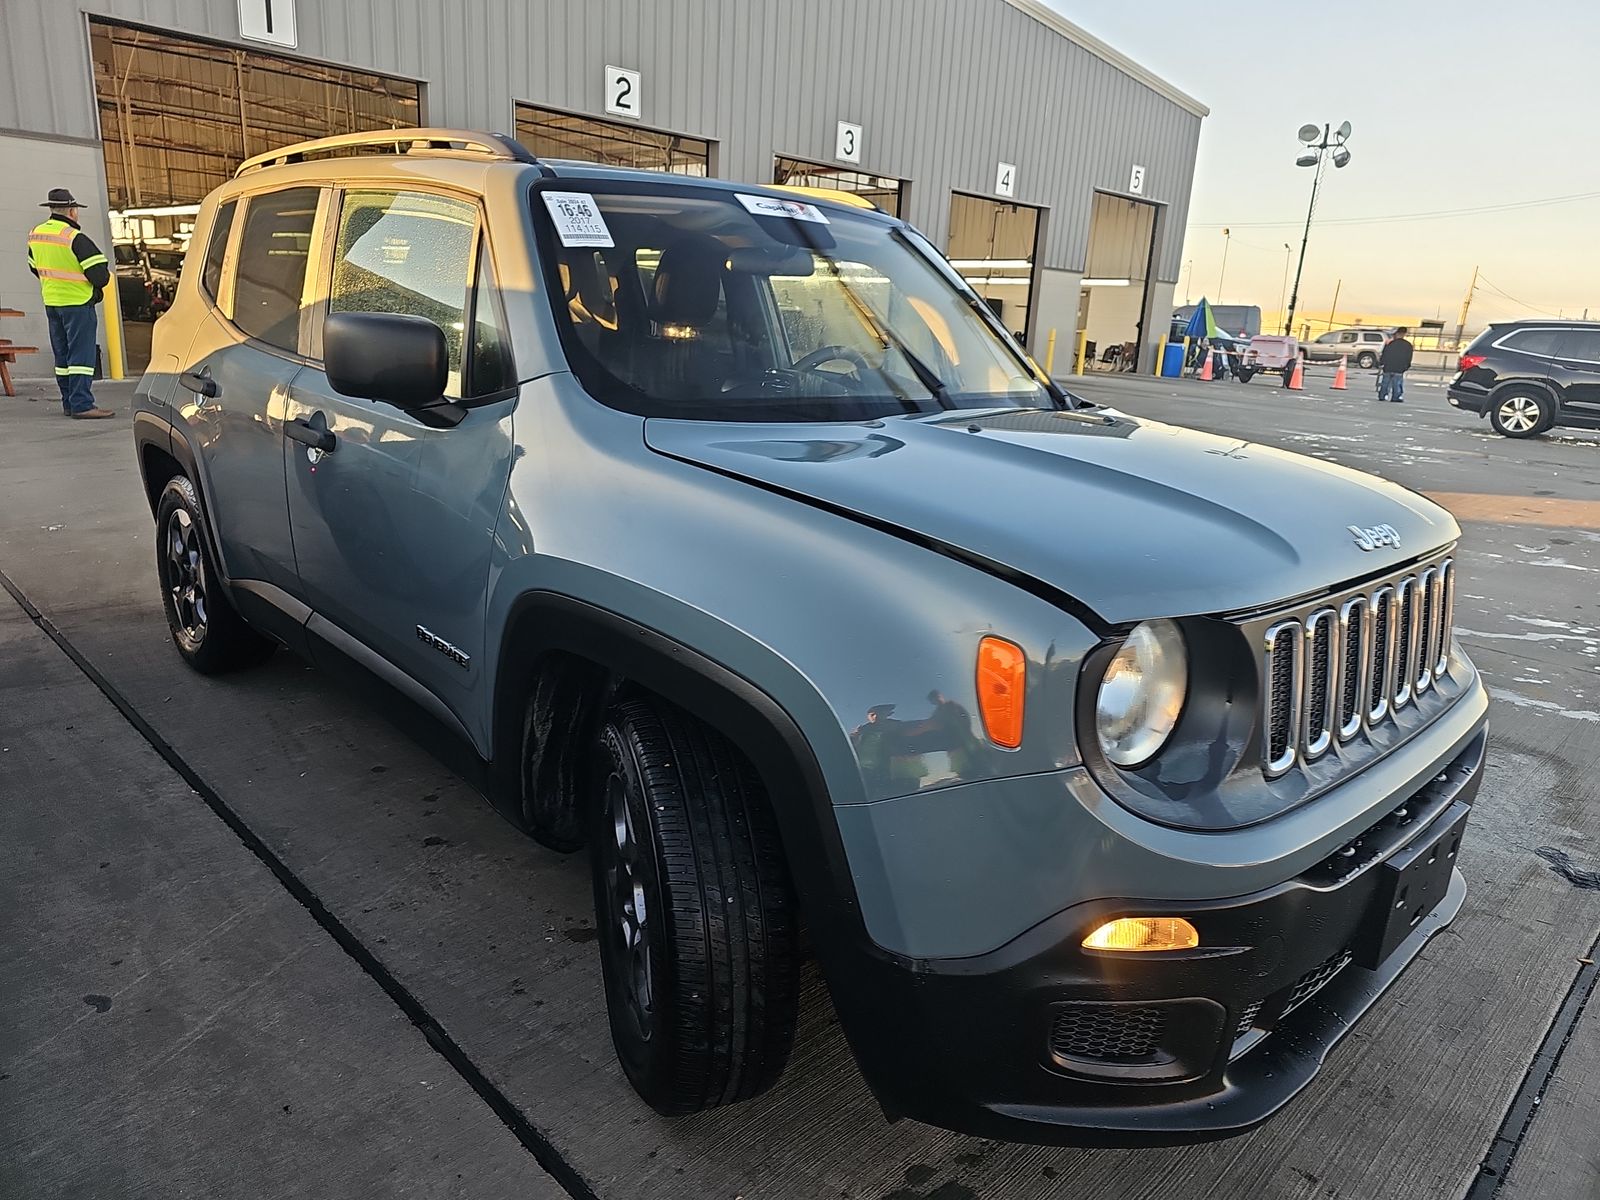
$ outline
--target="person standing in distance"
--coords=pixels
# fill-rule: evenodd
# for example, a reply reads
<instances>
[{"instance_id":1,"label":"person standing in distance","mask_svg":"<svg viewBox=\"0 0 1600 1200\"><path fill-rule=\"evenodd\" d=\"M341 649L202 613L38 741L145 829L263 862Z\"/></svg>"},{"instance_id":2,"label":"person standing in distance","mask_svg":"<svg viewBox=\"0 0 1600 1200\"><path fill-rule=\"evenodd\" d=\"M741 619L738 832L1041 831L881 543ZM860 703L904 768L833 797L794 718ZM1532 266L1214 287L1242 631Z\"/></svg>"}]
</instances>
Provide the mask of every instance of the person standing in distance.
<instances>
[{"instance_id":1,"label":"person standing in distance","mask_svg":"<svg viewBox=\"0 0 1600 1200\"><path fill-rule=\"evenodd\" d=\"M1413 344L1406 338L1408 327L1399 327L1380 353L1379 362L1378 401L1403 402L1403 389L1404 375L1413 363Z\"/></svg>"},{"instance_id":2,"label":"person standing in distance","mask_svg":"<svg viewBox=\"0 0 1600 1200\"><path fill-rule=\"evenodd\" d=\"M66 416L81 419L113 418L115 412L99 408L92 394L91 383L95 368L97 323L95 310L112 278L107 259L78 225L79 204L68 190L56 188L40 206L50 209L50 216L30 232L28 239L28 267L39 280L55 361L55 372Z\"/></svg>"}]
</instances>

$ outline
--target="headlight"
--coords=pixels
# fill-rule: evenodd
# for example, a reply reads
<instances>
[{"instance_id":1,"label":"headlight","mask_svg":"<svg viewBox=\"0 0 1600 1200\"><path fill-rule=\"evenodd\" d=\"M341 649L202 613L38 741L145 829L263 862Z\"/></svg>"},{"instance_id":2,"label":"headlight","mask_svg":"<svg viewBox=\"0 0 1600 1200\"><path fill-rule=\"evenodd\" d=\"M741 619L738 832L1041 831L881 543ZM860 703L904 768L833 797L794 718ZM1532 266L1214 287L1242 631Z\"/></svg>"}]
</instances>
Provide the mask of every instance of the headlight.
<instances>
[{"instance_id":1,"label":"headlight","mask_svg":"<svg viewBox=\"0 0 1600 1200\"><path fill-rule=\"evenodd\" d=\"M1120 767L1135 767L1151 759L1165 744L1181 714L1187 688L1187 654L1181 632L1173 621L1161 620L1136 625L1106 669L1098 691L1096 718L1100 747L1109 760Z\"/></svg>"}]
</instances>

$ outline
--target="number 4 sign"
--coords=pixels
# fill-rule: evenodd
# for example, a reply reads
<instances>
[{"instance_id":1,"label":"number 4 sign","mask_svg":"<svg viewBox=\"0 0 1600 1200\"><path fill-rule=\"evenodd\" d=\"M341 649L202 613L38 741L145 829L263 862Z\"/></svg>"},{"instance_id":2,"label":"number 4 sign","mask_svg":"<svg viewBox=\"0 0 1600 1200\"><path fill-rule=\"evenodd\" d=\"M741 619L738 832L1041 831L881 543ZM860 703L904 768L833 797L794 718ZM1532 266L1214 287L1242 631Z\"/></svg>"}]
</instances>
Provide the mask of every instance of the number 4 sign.
<instances>
[{"instance_id":1,"label":"number 4 sign","mask_svg":"<svg viewBox=\"0 0 1600 1200\"><path fill-rule=\"evenodd\" d=\"M1013 164L998 162L995 190L996 194L1005 197L1014 197L1015 193L1017 167Z\"/></svg>"},{"instance_id":2,"label":"number 4 sign","mask_svg":"<svg viewBox=\"0 0 1600 1200\"><path fill-rule=\"evenodd\" d=\"M642 113L641 88L641 72L607 65L605 69L605 109L607 113L638 119Z\"/></svg>"}]
</instances>

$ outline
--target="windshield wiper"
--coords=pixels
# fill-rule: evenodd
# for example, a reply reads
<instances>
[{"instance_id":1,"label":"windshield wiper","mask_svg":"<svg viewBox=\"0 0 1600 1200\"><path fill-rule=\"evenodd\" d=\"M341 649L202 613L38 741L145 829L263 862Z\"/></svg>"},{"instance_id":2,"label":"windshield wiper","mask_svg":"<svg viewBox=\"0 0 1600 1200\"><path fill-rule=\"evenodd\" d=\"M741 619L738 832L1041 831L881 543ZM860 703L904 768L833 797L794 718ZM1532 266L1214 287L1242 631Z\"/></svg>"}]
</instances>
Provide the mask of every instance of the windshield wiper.
<instances>
[{"instance_id":1,"label":"windshield wiper","mask_svg":"<svg viewBox=\"0 0 1600 1200\"><path fill-rule=\"evenodd\" d=\"M1010 348L1020 350L1013 342L1009 333L994 315L993 309L962 280L962 286L954 287L957 295L991 332ZM1079 408L1073 397L1040 369L1043 380L1034 379L1059 406L1072 410ZM893 228L890 232L891 237L912 253L922 258L938 271L939 265L931 261L901 229ZM956 278L961 279L957 271Z\"/></svg>"},{"instance_id":2,"label":"windshield wiper","mask_svg":"<svg viewBox=\"0 0 1600 1200\"><path fill-rule=\"evenodd\" d=\"M919 357L908 347L904 340L886 325L879 323L879 334L887 348L890 344L900 353L919 380L943 410L951 410L957 407L944 381Z\"/></svg>"}]
</instances>

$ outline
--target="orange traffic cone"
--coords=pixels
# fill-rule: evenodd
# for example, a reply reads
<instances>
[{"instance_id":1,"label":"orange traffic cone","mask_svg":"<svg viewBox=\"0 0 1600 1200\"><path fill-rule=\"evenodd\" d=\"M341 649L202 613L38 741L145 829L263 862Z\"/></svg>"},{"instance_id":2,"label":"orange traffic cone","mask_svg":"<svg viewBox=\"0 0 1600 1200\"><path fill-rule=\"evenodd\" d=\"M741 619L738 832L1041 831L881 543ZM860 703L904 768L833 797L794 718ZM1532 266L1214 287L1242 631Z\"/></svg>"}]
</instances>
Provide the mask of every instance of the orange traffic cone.
<instances>
[{"instance_id":1,"label":"orange traffic cone","mask_svg":"<svg viewBox=\"0 0 1600 1200\"><path fill-rule=\"evenodd\" d=\"M1288 390L1303 390L1303 360L1297 357L1291 377L1287 385Z\"/></svg>"},{"instance_id":2,"label":"orange traffic cone","mask_svg":"<svg viewBox=\"0 0 1600 1200\"><path fill-rule=\"evenodd\" d=\"M1347 358L1342 355L1331 386L1332 390L1347 390Z\"/></svg>"},{"instance_id":3,"label":"orange traffic cone","mask_svg":"<svg viewBox=\"0 0 1600 1200\"><path fill-rule=\"evenodd\" d=\"M1213 378L1212 367L1212 356L1209 351L1204 354L1202 366L1198 378L1199 381L1211 381Z\"/></svg>"}]
</instances>

